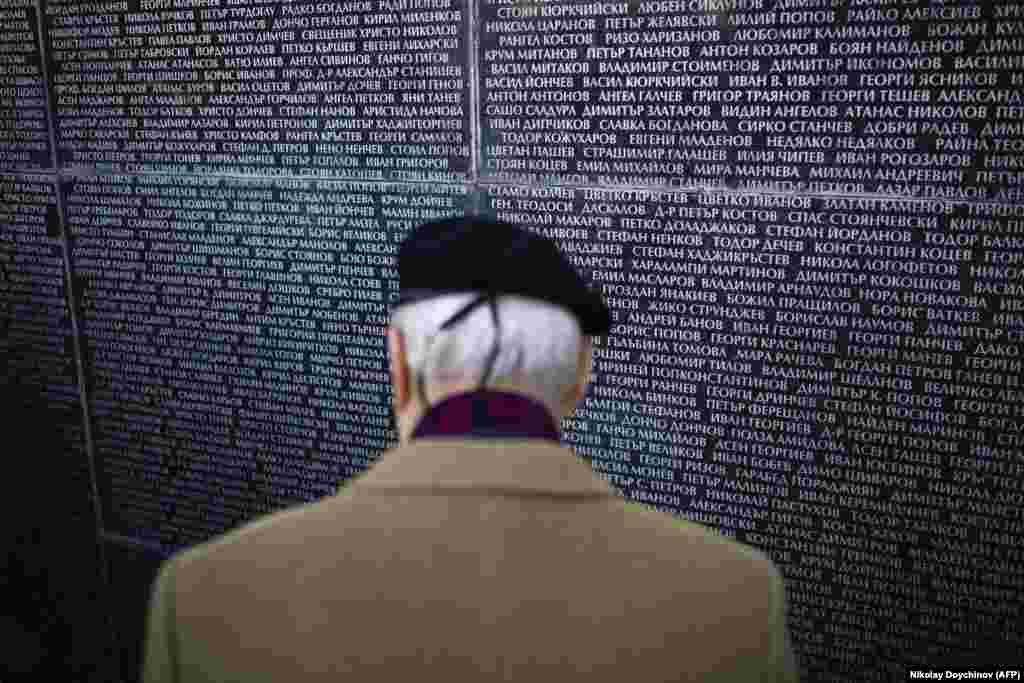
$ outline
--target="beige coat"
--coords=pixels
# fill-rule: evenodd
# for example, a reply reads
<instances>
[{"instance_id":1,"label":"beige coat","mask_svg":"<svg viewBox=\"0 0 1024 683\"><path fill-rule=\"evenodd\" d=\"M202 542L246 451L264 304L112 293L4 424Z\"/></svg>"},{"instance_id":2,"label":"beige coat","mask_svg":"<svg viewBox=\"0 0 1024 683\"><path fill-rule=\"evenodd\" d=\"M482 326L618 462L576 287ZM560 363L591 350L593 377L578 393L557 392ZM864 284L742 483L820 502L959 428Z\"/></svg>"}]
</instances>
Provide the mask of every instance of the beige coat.
<instances>
[{"instance_id":1,"label":"beige coat","mask_svg":"<svg viewBox=\"0 0 1024 683\"><path fill-rule=\"evenodd\" d=\"M420 439L391 451L333 496L269 515L218 538L179 553L164 563L153 586L144 653L144 683L246 682L257 683L522 681L527 683L697 681L797 681L796 667L785 625L785 605L782 576L764 554L703 527L622 500L570 450L544 440L482 440L437 437Z\"/></svg>"}]
</instances>

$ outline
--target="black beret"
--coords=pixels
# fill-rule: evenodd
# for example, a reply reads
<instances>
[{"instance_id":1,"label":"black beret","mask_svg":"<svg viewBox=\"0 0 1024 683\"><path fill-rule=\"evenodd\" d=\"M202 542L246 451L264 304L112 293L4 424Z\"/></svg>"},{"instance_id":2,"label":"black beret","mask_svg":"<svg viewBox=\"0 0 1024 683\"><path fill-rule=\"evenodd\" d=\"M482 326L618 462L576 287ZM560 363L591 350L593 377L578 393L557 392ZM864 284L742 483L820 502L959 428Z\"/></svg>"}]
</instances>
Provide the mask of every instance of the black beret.
<instances>
[{"instance_id":1,"label":"black beret","mask_svg":"<svg viewBox=\"0 0 1024 683\"><path fill-rule=\"evenodd\" d=\"M591 290L552 240L509 223L482 216L462 216L427 222L412 230L400 246L398 254L399 292L398 306L446 294L469 292L514 295L533 298L561 306L576 316L585 335L594 336L607 334L611 327L610 311L598 291Z\"/></svg>"}]
</instances>

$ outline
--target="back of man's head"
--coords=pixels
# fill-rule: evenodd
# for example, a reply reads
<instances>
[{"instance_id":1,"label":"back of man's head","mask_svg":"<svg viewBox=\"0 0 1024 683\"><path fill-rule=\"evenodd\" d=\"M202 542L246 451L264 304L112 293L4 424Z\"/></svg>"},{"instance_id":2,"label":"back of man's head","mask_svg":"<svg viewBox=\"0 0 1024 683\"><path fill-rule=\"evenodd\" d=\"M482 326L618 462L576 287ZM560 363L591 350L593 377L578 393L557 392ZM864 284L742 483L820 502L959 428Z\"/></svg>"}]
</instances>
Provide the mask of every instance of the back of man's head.
<instances>
[{"instance_id":1,"label":"back of man's head","mask_svg":"<svg viewBox=\"0 0 1024 683\"><path fill-rule=\"evenodd\" d=\"M473 394L476 399L487 393L481 389L524 394L542 403L555 422L575 409L587 386L592 362L592 337L607 334L611 326L611 314L599 291L591 290L553 240L516 225L485 216L466 215L432 221L416 227L403 241L398 251L399 292L388 337L394 408L403 440L407 439L424 411L431 411L441 400L455 394Z\"/></svg>"},{"instance_id":2,"label":"back of man's head","mask_svg":"<svg viewBox=\"0 0 1024 683\"><path fill-rule=\"evenodd\" d=\"M395 309L391 324L404 335L408 365L413 376L421 377L430 401L435 403L454 387L478 384L484 372L488 355L498 334L499 349L486 387L523 388L543 402L553 415L557 415L572 398L580 374L580 355L583 338L578 320L565 308L536 299L512 295L497 296L496 304L501 324L495 331L488 306L479 306L457 325L441 331L440 325L474 297L472 293L442 295Z\"/></svg>"}]
</instances>

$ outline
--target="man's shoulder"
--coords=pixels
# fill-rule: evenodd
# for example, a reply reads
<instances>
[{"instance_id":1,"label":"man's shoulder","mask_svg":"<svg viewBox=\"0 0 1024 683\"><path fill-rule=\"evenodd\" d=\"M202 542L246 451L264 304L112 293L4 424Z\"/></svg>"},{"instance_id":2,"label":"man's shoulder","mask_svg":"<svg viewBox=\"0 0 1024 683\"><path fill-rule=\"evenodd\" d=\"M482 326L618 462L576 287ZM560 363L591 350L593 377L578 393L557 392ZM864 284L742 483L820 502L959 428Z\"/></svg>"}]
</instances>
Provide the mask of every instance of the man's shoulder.
<instances>
[{"instance_id":1,"label":"man's shoulder","mask_svg":"<svg viewBox=\"0 0 1024 683\"><path fill-rule=\"evenodd\" d=\"M344 495L344 490L337 494L313 501L304 502L259 516L207 540L174 553L166 562L181 568L202 560L223 559L230 557L233 551L253 552L260 545L265 546L268 552L273 552L274 538L294 538L296 533L301 533L304 525L322 517L327 507Z\"/></svg>"},{"instance_id":2,"label":"man's shoulder","mask_svg":"<svg viewBox=\"0 0 1024 683\"><path fill-rule=\"evenodd\" d=\"M762 551L735 539L710 526L681 517L659 511L638 502L626 501L624 507L629 515L634 517L637 523L655 527L666 541L668 545L687 551L692 550L694 545L699 545L702 553L717 555L732 562L749 564L752 569L772 575L778 573L774 562Z\"/></svg>"}]
</instances>

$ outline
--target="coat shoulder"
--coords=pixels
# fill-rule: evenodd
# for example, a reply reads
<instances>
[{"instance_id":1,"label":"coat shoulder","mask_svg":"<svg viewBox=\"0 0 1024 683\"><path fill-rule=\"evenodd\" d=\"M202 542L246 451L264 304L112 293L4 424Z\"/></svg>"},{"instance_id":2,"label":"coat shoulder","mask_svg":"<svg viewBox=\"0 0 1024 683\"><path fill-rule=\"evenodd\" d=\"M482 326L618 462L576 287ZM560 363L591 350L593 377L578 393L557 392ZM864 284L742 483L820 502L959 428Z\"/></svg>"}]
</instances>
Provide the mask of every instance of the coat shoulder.
<instances>
[{"instance_id":1,"label":"coat shoulder","mask_svg":"<svg viewBox=\"0 0 1024 683\"><path fill-rule=\"evenodd\" d=\"M772 579L776 578L779 572L773 561L763 551L723 534L714 528L701 523L665 513L636 502L624 502L625 507L628 513L636 522L655 526L665 535L672 537L676 536L691 543L700 544L704 552L711 553L742 563L747 563L755 572L768 574Z\"/></svg>"},{"instance_id":2,"label":"coat shoulder","mask_svg":"<svg viewBox=\"0 0 1024 683\"><path fill-rule=\"evenodd\" d=\"M206 541L181 550L168 559L167 563L174 561L180 569L218 557L230 557L237 551L247 554L257 540L274 545L275 539L286 538L293 535L303 528L306 523L321 517L326 506L331 502L331 497L299 504L259 516Z\"/></svg>"}]
</instances>

